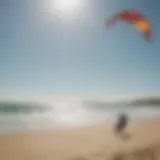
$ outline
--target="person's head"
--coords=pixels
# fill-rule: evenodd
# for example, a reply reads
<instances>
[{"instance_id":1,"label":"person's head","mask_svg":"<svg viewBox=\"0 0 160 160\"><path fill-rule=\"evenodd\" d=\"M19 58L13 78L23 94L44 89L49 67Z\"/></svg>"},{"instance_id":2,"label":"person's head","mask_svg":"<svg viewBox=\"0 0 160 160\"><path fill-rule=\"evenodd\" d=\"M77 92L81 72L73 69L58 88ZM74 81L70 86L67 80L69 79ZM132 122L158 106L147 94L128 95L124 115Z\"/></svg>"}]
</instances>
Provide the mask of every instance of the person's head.
<instances>
[{"instance_id":1,"label":"person's head","mask_svg":"<svg viewBox=\"0 0 160 160\"><path fill-rule=\"evenodd\" d=\"M124 119L128 118L127 114L123 113L122 113L118 116L121 118L126 118Z\"/></svg>"}]
</instances>

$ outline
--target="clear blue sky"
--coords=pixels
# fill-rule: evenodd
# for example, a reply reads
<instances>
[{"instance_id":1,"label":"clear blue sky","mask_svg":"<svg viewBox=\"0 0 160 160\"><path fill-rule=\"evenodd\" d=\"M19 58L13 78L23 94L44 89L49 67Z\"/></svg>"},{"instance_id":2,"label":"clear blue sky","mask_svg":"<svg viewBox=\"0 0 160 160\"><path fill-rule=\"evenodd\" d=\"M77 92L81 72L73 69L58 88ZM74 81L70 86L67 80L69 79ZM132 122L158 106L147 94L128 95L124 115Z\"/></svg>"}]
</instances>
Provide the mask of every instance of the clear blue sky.
<instances>
[{"instance_id":1,"label":"clear blue sky","mask_svg":"<svg viewBox=\"0 0 160 160\"><path fill-rule=\"evenodd\" d=\"M85 0L86 5L80 12L76 9L72 18L67 17L68 11L62 10L63 14L59 17L60 11L47 12L47 7L45 8L42 0L1 0L1 24L0 31L1 35L0 42L2 45L2 50L0 53L0 84L1 94L17 94L44 93L48 92L52 93L61 92L101 92L109 94L124 93L122 94L134 93L159 93L160 89L160 9L159 10L160 0L145 1L147 0ZM123 9L135 9L140 11L148 16L152 24L155 37L154 42L147 43L139 33L135 29L130 26L120 23L108 30L104 27L104 19Z\"/></svg>"}]
</instances>

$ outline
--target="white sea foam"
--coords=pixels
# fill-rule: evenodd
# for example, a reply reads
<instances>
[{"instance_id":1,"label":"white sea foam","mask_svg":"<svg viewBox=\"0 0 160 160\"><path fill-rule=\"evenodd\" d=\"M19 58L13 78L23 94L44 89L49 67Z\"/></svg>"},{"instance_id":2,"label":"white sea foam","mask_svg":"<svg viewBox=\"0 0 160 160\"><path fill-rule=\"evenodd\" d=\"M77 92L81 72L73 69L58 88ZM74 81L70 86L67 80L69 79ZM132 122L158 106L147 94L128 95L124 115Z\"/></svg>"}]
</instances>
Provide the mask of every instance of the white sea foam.
<instances>
[{"instance_id":1,"label":"white sea foam","mask_svg":"<svg viewBox=\"0 0 160 160\"><path fill-rule=\"evenodd\" d=\"M135 107L127 105L121 105L111 106L106 104L106 107L104 104L103 106L99 105L94 105L94 102L93 104L88 106L84 101L61 101L59 100L52 103L53 104L50 103L51 108L46 107L46 109L41 111L37 110L33 112L32 111L32 107L29 112L22 112L22 109L18 110L15 113L13 108L13 110L5 112L3 109L3 114L1 111L0 118L0 132L22 131L34 129L49 128L53 128L62 127L60 128L69 127L75 127L94 124L99 123L115 121L117 117L118 114L122 112L128 114L130 120L136 120L153 117L160 116L160 108L156 107L148 106L141 106ZM14 109L15 105L14 103L13 107ZM23 107L23 105L19 107ZM25 106L26 108L26 103Z\"/></svg>"}]
</instances>

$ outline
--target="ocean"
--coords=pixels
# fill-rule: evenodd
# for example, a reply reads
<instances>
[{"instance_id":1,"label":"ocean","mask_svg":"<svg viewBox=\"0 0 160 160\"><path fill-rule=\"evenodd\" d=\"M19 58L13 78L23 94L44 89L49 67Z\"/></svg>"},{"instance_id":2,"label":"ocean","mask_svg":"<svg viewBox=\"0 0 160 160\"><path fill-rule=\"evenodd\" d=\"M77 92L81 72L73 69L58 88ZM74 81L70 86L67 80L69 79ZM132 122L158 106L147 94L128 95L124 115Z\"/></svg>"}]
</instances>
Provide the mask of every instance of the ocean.
<instances>
[{"instance_id":1,"label":"ocean","mask_svg":"<svg viewBox=\"0 0 160 160\"><path fill-rule=\"evenodd\" d=\"M117 120L117 116L121 113L126 113L131 121L136 121L142 119L150 118L155 117L160 117L160 107L148 106L141 106L135 107L128 105L119 105L113 106L107 105L94 105L94 103L90 103L90 105L82 101L80 102L57 102L49 105L47 104L42 104L27 102L0 102L0 133L4 133L17 132L32 130L41 129L54 128L52 129L63 128L67 128L78 127L87 125L91 125L108 122L113 122Z\"/></svg>"}]
</instances>

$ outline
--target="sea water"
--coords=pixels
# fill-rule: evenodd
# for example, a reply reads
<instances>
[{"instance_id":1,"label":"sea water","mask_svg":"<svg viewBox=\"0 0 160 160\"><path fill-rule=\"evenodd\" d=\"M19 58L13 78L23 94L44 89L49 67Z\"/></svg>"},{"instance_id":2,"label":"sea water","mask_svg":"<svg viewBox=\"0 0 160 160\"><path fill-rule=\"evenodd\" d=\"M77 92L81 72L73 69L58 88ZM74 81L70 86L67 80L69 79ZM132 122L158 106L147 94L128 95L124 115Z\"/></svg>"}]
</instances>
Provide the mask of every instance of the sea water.
<instances>
[{"instance_id":1,"label":"sea water","mask_svg":"<svg viewBox=\"0 0 160 160\"><path fill-rule=\"evenodd\" d=\"M0 104L0 133L13 132L17 132L30 130L50 128L61 128L78 127L86 125L92 125L100 123L111 122L116 121L117 117L120 113L126 113L131 121L132 121L160 116L160 107L148 106L141 106L135 107L128 105L122 105L110 106L106 104L105 106L95 105L93 104L89 106L82 101L74 103L70 102L61 102L61 101L49 105L50 107L43 105L43 107L39 105L34 106L34 104L30 105L30 103L21 103L16 105L16 103L10 103L6 106L4 106L4 102Z\"/></svg>"}]
</instances>

